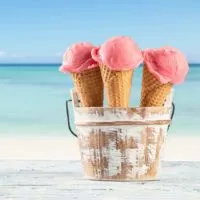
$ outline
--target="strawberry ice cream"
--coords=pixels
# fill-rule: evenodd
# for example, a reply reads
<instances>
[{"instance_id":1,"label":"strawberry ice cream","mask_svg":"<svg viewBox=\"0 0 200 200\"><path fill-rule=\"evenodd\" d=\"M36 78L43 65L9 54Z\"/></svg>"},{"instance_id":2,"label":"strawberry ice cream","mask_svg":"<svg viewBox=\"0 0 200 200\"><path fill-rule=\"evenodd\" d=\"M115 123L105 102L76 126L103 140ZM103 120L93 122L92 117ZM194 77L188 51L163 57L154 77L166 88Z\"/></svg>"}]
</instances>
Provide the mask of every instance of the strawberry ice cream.
<instances>
[{"instance_id":1,"label":"strawberry ice cream","mask_svg":"<svg viewBox=\"0 0 200 200\"><path fill-rule=\"evenodd\" d=\"M68 48L63 57L63 63L59 70L64 73L69 73L67 72L74 73L80 73L84 71L85 70L90 69L96 67L98 67L98 65L96 61L92 59L91 52L91 50L95 47L91 44L86 42L81 42L83 43L78 43L73 45L69 48Z\"/></svg>"},{"instance_id":2,"label":"strawberry ice cream","mask_svg":"<svg viewBox=\"0 0 200 200\"><path fill-rule=\"evenodd\" d=\"M144 51L143 50L144 62L149 71L150 72L163 84L170 82L170 83L174 84L178 84L183 82L189 70L189 66L187 61L183 53L176 49L172 47L162 47L164 48L154 49L148 49Z\"/></svg>"},{"instance_id":3,"label":"strawberry ice cream","mask_svg":"<svg viewBox=\"0 0 200 200\"><path fill-rule=\"evenodd\" d=\"M142 54L140 50L134 40L133 41L130 37L122 36L120 37L114 37L110 39L106 42L100 47L98 48L94 48L92 51L92 58L99 63L107 66L110 70L117 71L123 71L133 69L137 67L142 63L143 59Z\"/></svg>"}]
</instances>

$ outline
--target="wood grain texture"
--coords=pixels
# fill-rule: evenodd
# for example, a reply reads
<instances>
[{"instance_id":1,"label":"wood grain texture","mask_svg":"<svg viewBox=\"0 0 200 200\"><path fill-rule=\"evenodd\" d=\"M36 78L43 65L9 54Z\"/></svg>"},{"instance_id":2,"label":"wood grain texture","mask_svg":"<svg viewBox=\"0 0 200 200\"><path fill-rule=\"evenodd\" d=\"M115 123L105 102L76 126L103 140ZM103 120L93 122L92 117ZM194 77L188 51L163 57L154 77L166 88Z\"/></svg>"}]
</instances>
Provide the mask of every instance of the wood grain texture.
<instances>
[{"instance_id":1,"label":"wood grain texture","mask_svg":"<svg viewBox=\"0 0 200 200\"><path fill-rule=\"evenodd\" d=\"M163 168L160 181L148 182L143 183L141 182L122 182L124 183L116 182L90 181L83 178L82 166L79 161L0 161L0 199L15 200L15 199L36 200L56 199L57 200L74 200L72 199L81 200L114 200L151 199L158 200L156 199L199 200L200 194L200 175L199 171L200 167L200 162L167 162L163 163Z\"/></svg>"}]
</instances>

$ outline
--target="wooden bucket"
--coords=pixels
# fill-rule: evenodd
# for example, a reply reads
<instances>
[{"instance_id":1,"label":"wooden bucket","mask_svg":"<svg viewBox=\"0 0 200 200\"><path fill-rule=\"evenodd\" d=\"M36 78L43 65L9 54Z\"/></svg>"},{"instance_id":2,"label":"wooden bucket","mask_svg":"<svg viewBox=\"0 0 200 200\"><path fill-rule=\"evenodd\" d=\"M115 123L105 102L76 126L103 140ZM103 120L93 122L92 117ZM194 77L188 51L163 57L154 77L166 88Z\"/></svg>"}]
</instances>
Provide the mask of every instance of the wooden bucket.
<instances>
[{"instance_id":1,"label":"wooden bucket","mask_svg":"<svg viewBox=\"0 0 200 200\"><path fill-rule=\"evenodd\" d=\"M172 107L152 107L146 108L142 107L134 108L96 108L78 107L74 106L74 112L76 131L78 137L80 153L86 179L99 180L126 181L157 180L160 178L161 158L169 125L171 120Z\"/></svg>"}]
</instances>

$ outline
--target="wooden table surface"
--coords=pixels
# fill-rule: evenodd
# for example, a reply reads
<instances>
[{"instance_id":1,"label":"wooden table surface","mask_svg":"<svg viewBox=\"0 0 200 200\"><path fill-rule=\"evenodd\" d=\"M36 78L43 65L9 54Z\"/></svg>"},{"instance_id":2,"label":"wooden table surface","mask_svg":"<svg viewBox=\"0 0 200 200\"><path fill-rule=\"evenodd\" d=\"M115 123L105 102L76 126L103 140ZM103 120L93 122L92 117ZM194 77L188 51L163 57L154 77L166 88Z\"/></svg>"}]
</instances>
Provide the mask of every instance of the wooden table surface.
<instances>
[{"instance_id":1,"label":"wooden table surface","mask_svg":"<svg viewBox=\"0 0 200 200\"><path fill-rule=\"evenodd\" d=\"M73 199L88 200L92 199L99 200L124 200L151 199L158 200L162 199L189 200L200 200L200 162L167 162L163 163L163 172L160 181L140 183L132 182L114 182L92 181L86 180L83 178L82 167L80 161L0 161L0 200L6 199L9 200L19 199L34 200L52 199L61 200L69 200Z\"/></svg>"}]
</instances>

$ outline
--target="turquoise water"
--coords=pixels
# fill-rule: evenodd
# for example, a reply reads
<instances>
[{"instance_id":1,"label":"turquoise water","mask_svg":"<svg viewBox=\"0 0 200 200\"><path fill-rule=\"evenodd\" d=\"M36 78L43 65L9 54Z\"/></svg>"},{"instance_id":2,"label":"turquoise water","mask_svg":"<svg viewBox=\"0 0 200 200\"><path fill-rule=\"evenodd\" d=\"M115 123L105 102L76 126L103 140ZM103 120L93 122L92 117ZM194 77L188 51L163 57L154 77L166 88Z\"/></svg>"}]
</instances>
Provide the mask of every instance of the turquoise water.
<instances>
[{"instance_id":1,"label":"turquoise water","mask_svg":"<svg viewBox=\"0 0 200 200\"><path fill-rule=\"evenodd\" d=\"M70 135L66 124L65 101L70 98L70 90L73 86L73 83L69 75L61 74L58 70L59 65L0 65L0 137L9 136L15 137L20 136L61 136ZM175 95L174 99L176 106L176 111L170 133L178 135L196 135L199 133L200 119L200 65L190 65L190 71L184 84L175 87ZM131 106L137 106L139 102L141 85L141 67L135 71L133 82L133 86L131 100Z\"/></svg>"}]
</instances>

